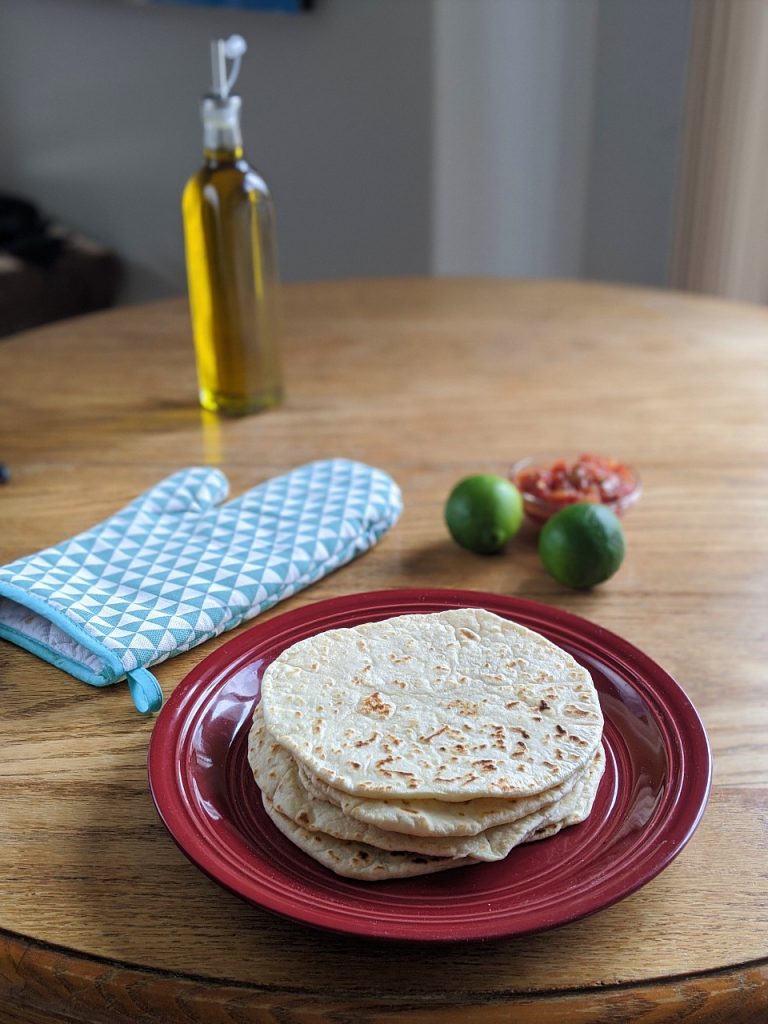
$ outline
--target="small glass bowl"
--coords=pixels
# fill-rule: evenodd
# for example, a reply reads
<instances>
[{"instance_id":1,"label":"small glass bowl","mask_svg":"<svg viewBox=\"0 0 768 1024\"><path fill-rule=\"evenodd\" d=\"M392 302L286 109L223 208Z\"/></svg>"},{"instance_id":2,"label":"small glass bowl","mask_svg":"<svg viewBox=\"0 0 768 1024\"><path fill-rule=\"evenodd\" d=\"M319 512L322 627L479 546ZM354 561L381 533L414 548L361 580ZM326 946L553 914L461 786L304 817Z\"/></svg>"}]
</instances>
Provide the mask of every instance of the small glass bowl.
<instances>
[{"instance_id":1,"label":"small glass bowl","mask_svg":"<svg viewBox=\"0 0 768 1024\"><path fill-rule=\"evenodd\" d=\"M564 460L570 464L577 462L579 457L543 454L539 456L527 456L516 461L509 470L509 478L519 489L523 500L524 510L530 520L540 525L544 523L553 515L568 505L586 501L596 501L593 497L579 496L578 492L558 499L550 499L524 489L519 482L522 473L533 468L549 469L557 462ZM600 502L620 516L639 499L642 489L641 479L636 471L625 463L619 463L631 481L631 488L615 498L603 498Z\"/></svg>"}]
</instances>

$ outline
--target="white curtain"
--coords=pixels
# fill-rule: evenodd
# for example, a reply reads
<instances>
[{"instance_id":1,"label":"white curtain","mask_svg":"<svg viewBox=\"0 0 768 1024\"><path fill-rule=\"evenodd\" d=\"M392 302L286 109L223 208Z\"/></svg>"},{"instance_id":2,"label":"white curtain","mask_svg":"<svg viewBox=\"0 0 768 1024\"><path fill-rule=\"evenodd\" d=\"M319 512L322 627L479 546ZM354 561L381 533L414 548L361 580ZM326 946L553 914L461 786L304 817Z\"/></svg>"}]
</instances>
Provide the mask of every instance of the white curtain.
<instances>
[{"instance_id":1,"label":"white curtain","mask_svg":"<svg viewBox=\"0 0 768 1024\"><path fill-rule=\"evenodd\" d=\"M677 231L671 283L676 287L768 304L768 0L694 0L685 136L681 172Z\"/></svg>"}]
</instances>

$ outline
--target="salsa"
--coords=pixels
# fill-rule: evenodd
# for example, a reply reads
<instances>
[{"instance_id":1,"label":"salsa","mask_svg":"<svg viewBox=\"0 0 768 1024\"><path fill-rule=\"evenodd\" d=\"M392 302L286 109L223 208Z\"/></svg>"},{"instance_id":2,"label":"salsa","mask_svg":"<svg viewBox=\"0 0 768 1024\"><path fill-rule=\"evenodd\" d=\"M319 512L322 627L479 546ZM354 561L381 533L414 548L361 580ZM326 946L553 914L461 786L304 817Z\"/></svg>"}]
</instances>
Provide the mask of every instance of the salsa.
<instances>
[{"instance_id":1,"label":"salsa","mask_svg":"<svg viewBox=\"0 0 768 1024\"><path fill-rule=\"evenodd\" d=\"M637 478L630 468L616 459L592 454L582 454L575 460L558 459L546 465L529 462L520 466L514 474L514 483L521 492L528 512L535 518L544 519L563 506L579 502L588 502L605 504L620 512L637 497L639 487Z\"/></svg>"}]
</instances>

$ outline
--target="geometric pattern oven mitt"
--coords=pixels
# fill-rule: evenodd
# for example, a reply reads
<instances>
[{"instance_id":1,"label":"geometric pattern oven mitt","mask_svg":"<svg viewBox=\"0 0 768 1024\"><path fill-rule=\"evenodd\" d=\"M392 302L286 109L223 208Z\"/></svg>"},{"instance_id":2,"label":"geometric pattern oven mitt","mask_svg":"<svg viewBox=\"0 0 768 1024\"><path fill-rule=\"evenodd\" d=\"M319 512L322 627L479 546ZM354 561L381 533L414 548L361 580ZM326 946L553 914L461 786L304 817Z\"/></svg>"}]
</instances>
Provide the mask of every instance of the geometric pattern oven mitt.
<instances>
[{"instance_id":1,"label":"geometric pattern oven mitt","mask_svg":"<svg viewBox=\"0 0 768 1024\"><path fill-rule=\"evenodd\" d=\"M255 616L369 549L396 521L402 508L401 493L392 479L380 470L344 458L313 462L253 488L235 500L219 505L228 495L227 478L216 468L189 468L173 474L101 524L55 546L0 567L0 635L86 682L101 687L126 677L136 707L143 713L159 710L162 690L148 668Z\"/></svg>"}]
</instances>

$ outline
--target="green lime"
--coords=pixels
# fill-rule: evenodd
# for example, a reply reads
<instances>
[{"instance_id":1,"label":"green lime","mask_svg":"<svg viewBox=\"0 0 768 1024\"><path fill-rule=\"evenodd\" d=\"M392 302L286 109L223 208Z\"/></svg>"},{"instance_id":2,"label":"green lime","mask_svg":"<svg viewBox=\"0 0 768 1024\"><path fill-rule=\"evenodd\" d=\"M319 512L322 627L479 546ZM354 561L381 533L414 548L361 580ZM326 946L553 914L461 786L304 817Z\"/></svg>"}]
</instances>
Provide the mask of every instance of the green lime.
<instances>
[{"instance_id":1,"label":"green lime","mask_svg":"<svg viewBox=\"0 0 768 1024\"><path fill-rule=\"evenodd\" d=\"M454 540L463 547L480 554L490 554L498 552L519 530L523 517L523 503L518 489L506 478L491 474L477 474L461 480L454 488L448 498L445 507L445 521Z\"/></svg>"},{"instance_id":2,"label":"green lime","mask_svg":"<svg viewBox=\"0 0 768 1024\"><path fill-rule=\"evenodd\" d=\"M576 589L587 589L606 580L616 572L623 561L625 549L623 530L617 516L604 505L592 503L577 503L563 508L548 520L541 531L539 539L539 554L545 568L558 582Z\"/></svg>"}]
</instances>

